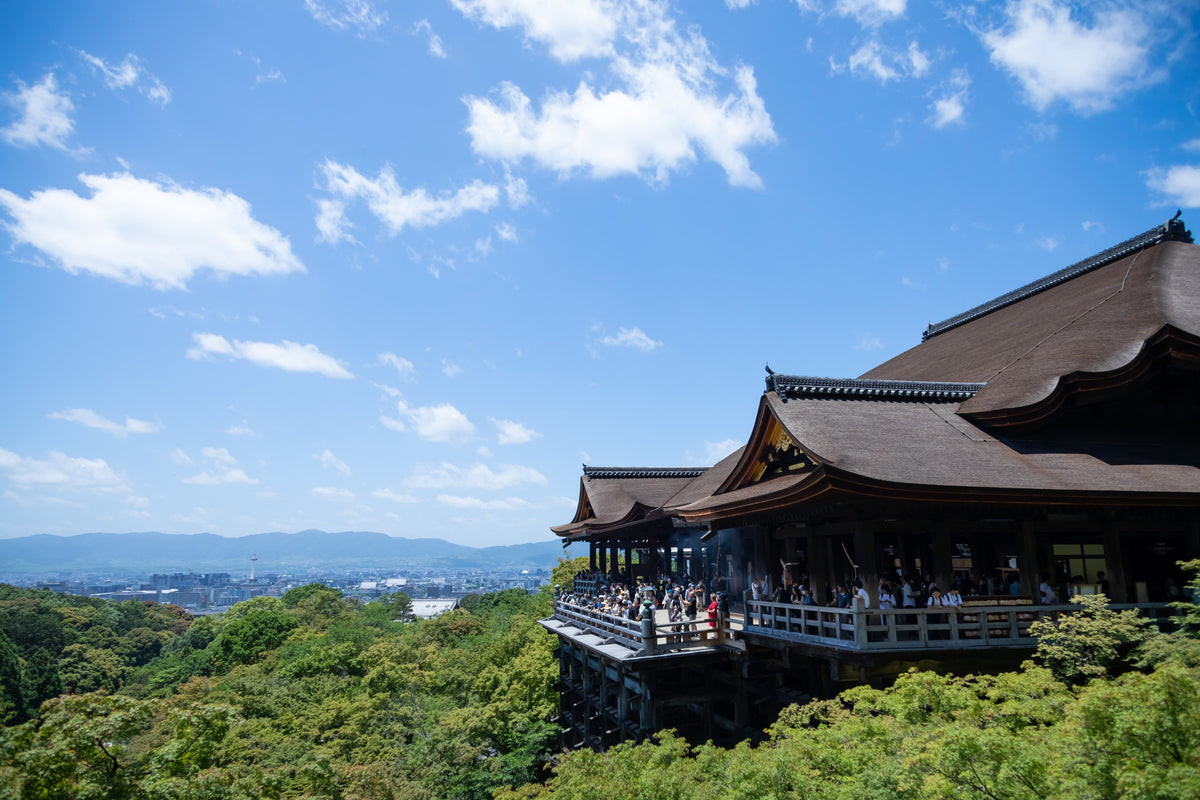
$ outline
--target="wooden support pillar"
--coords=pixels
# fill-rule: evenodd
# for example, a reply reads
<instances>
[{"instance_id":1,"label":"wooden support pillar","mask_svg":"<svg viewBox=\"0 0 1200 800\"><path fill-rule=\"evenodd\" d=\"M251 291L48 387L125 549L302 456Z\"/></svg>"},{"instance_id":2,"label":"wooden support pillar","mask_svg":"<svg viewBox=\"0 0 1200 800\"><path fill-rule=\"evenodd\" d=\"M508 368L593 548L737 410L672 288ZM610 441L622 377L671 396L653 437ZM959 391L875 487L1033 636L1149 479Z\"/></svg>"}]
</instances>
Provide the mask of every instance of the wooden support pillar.
<instances>
[{"instance_id":1,"label":"wooden support pillar","mask_svg":"<svg viewBox=\"0 0 1200 800\"><path fill-rule=\"evenodd\" d=\"M953 584L952 539L949 525L945 520L938 518L934 523L931 539L932 549L932 571L934 582L943 592L948 592Z\"/></svg>"},{"instance_id":2,"label":"wooden support pillar","mask_svg":"<svg viewBox=\"0 0 1200 800\"><path fill-rule=\"evenodd\" d=\"M634 581L633 556L633 550L632 546L627 544L624 549L624 553L625 567L631 581Z\"/></svg>"},{"instance_id":3,"label":"wooden support pillar","mask_svg":"<svg viewBox=\"0 0 1200 800\"><path fill-rule=\"evenodd\" d=\"M589 541L589 569L594 572L597 568L597 549L595 541Z\"/></svg>"},{"instance_id":4,"label":"wooden support pillar","mask_svg":"<svg viewBox=\"0 0 1200 800\"><path fill-rule=\"evenodd\" d=\"M854 536L854 555L855 561L859 568L859 578L868 592L873 597L878 598L879 576L879 568L876 547L876 537L875 530L866 522L860 521L855 523Z\"/></svg>"},{"instance_id":5,"label":"wooden support pillar","mask_svg":"<svg viewBox=\"0 0 1200 800\"><path fill-rule=\"evenodd\" d=\"M814 525L810 525L807 532L806 541L807 568L809 572L811 585L810 590L819 604L828 601L828 569L826 540L816 529Z\"/></svg>"},{"instance_id":6,"label":"wooden support pillar","mask_svg":"<svg viewBox=\"0 0 1200 800\"><path fill-rule=\"evenodd\" d=\"M1033 522L1028 521L1021 521L1018 537L1018 564L1022 594L1029 595L1037 599L1039 596L1040 574L1038 537L1034 530Z\"/></svg>"},{"instance_id":7,"label":"wooden support pillar","mask_svg":"<svg viewBox=\"0 0 1200 800\"><path fill-rule=\"evenodd\" d=\"M1109 582L1109 601L1115 603L1124 603L1129 602L1130 593L1124 568L1124 557L1119 527L1115 517L1110 514L1105 521L1104 526L1103 545L1106 564L1106 578Z\"/></svg>"},{"instance_id":8,"label":"wooden support pillar","mask_svg":"<svg viewBox=\"0 0 1200 800\"><path fill-rule=\"evenodd\" d=\"M609 547L610 552L609 555L608 575L613 576L617 574L619 568L618 549L618 545L616 541L610 540Z\"/></svg>"}]
</instances>

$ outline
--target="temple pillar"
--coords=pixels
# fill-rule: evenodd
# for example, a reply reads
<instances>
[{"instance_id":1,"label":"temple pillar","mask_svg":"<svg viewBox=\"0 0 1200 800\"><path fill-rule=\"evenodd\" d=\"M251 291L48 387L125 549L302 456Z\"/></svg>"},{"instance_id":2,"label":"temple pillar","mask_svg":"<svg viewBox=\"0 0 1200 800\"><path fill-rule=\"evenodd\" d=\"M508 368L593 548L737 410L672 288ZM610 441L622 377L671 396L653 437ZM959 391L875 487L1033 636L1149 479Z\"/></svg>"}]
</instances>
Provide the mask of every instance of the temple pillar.
<instances>
[{"instance_id":1,"label":"temple pillar","mask_svg":"<svg viewBox=\"0 0 1200 800\"><path fill-rule=\"evenodd\" d=\"M874 528L868 523L861 521L855 523L854 534L854 553L855 561L859 568L859 578L869 593L877 598L879 585L879 568L876 550L876 534Z\"/></svg>"},{"instance_id":2,"label":"temple pillar","mask_svg":"<svg viewBox=\"0 0 1200 800\"><path fill-rule=\"evenodd\" d=\"M1128 603L1129 592L1124 567L1124 561L1121 538L1118 524L1114 516L1110 514L1105 521L1103 535L1103 544L1106 567L1106 577L1110 585L1110 593L1109 600L1113 603Z\"/></svg>"},{"instance_id":3,"label":"temple pillar","mask_svg":"<svg viewBox=\"0 0 1200 800\"><path fill-rule=\"evenodd\" d=\"M809 524L805 538L806 558L805 567L808 573L810 586L815 602L824 603L828 598L828 573L826 561L826 548L824 539L816 529L814 525Z\"/></svg>"},{"instance_id":4,"label":"temple pillar","mask_svg":"<svg viewBox=\"0 0 1200 800\"><path fill-rule=\"evenodd\" d=\"M953 584L952 540L950 527L946 520L939 518L934 523L931 539L932 551L932 571L934 583L944 592L948 592Z\"/></svg>"},{"instance_id":5,"label":"temple pillar","mask_svg":"<svg viewBox=\"0 0 1200 800\"><path fill-rule=\"evenodd\" d=\"M1037 537L1032 521L1021 521L1017 539L1018 551L1018 564L1022 594L1033 596L1036 601L1039 597L1039 581L1038 544Z\"/></svg>"}]
</instances>

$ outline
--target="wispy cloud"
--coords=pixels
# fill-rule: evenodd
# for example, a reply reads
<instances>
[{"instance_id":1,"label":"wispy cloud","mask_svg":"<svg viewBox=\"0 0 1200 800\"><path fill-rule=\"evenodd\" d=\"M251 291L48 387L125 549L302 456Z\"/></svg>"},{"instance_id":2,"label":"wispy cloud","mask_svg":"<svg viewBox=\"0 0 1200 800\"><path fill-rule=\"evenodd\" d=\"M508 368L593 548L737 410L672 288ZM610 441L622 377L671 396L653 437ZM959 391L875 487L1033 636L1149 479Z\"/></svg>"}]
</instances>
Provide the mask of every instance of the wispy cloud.
<instances>
[{"instance_id":1,"label":"wispy cloud","mask_svg":"<svg viewBox=\"0 0 1200 800\"><path fill-rule=\"evenodd\" d=\"M498 445L521 444L526 443L541 436L541 434L515 421L495 419L490 420L495 424L498 430L497 441Z\"/></svg>"},{"instance_id":2,"label":"wispy cloud","mask_svg":"<svg viewBox=\"0 0 1200 800\"><path fill-rule=\"evenodd\" d=\"M47 73L41 82L30 87L17 80L17 92L3 94L4 101L18 110L19 116L14 122L0 130L0 134L8 144L20 147L45 146L64 150L68 148L67 141L74 128L73 118L74 106L67 94L59 90L53 73Z\"/></svg>"},{"instance_id":3,"label":"wispy cloud","mask_svg":"<svg viewBox=\"0 0 1200 800\"><path fill-rule=\"evenodd\" d=\"M379 354L378 359L379 363L394 367L402 380L410 382L416 380L416 372L414 364L409 360L390 352L384 352ZM396 391L394 389L388 392L390 394Z\"/></svg>"},{"instance_id":4,"label":"wispy cloud","mask_svg":"<svg viewBox=\"0 0 1200 800\"><path fill-rule=\"evenodd\" d=\"M379 10L371 0L305 0L305 7L316 21L325 26L335 30L352 32L361 38L365 38L376 33L386 24L388 17L386 12Z\"/></svg>"},{"instance_id":5,"label":"wispy cloud","mask_svg":"<svg viewBox=\"0 0 1200 800\"><path fill-rule=\"evenodd\" d=\"M499 202L499 187L477 180L455 191L432 196L422 187L407 191L399 185L391 168L385 166L376 178L368 178L349 166L328 159L319 168L318 189L329 192L334 199L319 199L316 223L321 241L334 242L353 239L347 230L352 226L346 218L346 202L362 199L372 213L387 229L394 236L407 228L424 228L434 226L471 212L487 212Z\"/></svg>"},{"instance_id":6,"label":"wispy cloud","mask_svg":"<svg viewBox=\"0 0 1200 800\"><path fill-rule=\"evenodd\" d=\"M463 413L452 405L447 403L430 406L410 407L403 399L396 404L400 420L381 414L380 419L384 426L398 432L403 432L411 428L419 437L428 441L444 443L459 446L467 443L475 437L475 426Z\"/></svg>"},{"instance_id":7,"label":"wispy cloud","mask_svg":"<svg viewBox=\"0 0 1200 800\"><path fill-rule=\"evenodd\" d=\"M258 365L296 372L316 373L331 378L349 379L355 377L336 359L323 353L313 344L301 344L285 340L278 344L266 342L229 340L222 336L209 333L194 333L193 338L195 345L187 351L186 357L197 360L205 360L215 356L221 356L237 360L246 360Z\"/></svg>"},{"instance_id":8,"label":"wispy cloud","mask_svg":"<svg viewBox=\"0 0 1200 800\"><path fill-rule=\"evenodd\" d=\"M616 335L605 335L598 340L599 344L610 347L619 347L635 349L644 352L649 352L663 345L662 341L653 339L637 327L628 329L621 327Z\"/></svg>"},{"instance_id":9,"label":"wispy cloud","mask_svg":"<svg viewBox=\"0 0 1200 800\"><path fill-rule=\"evenodd\" d=\"M351 468L334 455L329 449L326 449L318 454L314 454L313 458L317 460L324 468L331 468L346 475L352 475Z\"/></svg>"},{"instance_id":10,"label":"wispy cloud","mask_svg":"<svg viewBox=\"0 0 1200 800\"><path fill-rule=\"evenodd\" d=\"M5 474L12 483L23 488L42 487L99 494L127 493L131 490L123 476L111 468L103 458L92 459L69 456L53 450L45 460L24 457L0 447L0 473Z\"/></svg>"},{"instance_id":11,"label":"wispy cloud","mask_svg":"<svg viewBox=\"0 0 1200 800\"><path fill-rule=\"evenodd\" d=\"M103 431L119 438L123 438L130 433L138 433L142 434L155 433L161 430L160 426L154 423L126 417L125 422L119 423L112 421L89 409L75 408L49 414L49 419L58 419L76 423Z\"/></svg>"},{"instance_id":12,"label":"wispy cloud","mask_svg":"<svg viewBox=\"0 0 1200 800\"><path fill-rule=\"evenodd\" d=\"M240 484L251 485L258 484L258 480L249 476L237 465L238 461L224 448L206 447L201 450L201 456L208 464L209 469L195 475L181 479L183 483L195 485L209 485Z\"/></svg>"},{"instance_id":13,"label":"wispy cloud","mask_svg":"<svg viewBox=\"0 0 1200 800\"><path fill-rule=\"evenodd\" d=\"M417 489L433 489L450 488L496 490L524 484L543 485L547 483L545 476L532 468L516 465L500 465L495 471L483 463L476 463L464 468L444 462L440 464L429 464L419 465L413 475L404 481L405 487Z\"/></svg>"},{"instance_id":14,"label":"wispy cloud","mask_svg":"<svg viewBox=\"0 0 1200 800\"><path fill-rule=\"evenodd\" d=\"M143 62L137 55L128 54L120 64L115 64L81 50L77 50L80 57L103 75L106 87L113 89L125 89L134 87L144 96L153 101L165 105L171 101L171 93L168 87L145 67Z\"/></svg>"},{"instance_id":15,"label":"wispy cloud","mask_svg":"<svg viewBox=\"0 0 1200 800\"><path fill-rule=\"evenodd\" d=\"M428 54L436 58L443 59L448 58L441 39L433 30L431 25L427 19L421 19L413 27L412 31L413 35L426 35L428 38L427 50Z\"/></svg>"}]
</instances>

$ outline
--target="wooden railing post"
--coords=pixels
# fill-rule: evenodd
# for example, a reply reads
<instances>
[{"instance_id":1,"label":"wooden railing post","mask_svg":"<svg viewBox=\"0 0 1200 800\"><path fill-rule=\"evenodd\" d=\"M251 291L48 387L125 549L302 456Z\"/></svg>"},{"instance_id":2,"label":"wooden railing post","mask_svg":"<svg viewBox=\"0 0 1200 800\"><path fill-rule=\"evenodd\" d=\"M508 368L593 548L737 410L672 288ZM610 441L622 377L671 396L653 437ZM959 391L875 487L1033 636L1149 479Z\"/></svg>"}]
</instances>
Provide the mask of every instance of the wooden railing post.
<instances>
[{"instance_id":1,"label":"wooden railing post","mask_svg":"<svg viewBox=\"0 0 1200 800\"><path fill-rule=\"evenodd\" d=\"M861 596L855 596L852 600L851 608L853 612L854 638L856 649L865 649L867 645L867 617L865 603Z\"/></svg>"}]
</instances>

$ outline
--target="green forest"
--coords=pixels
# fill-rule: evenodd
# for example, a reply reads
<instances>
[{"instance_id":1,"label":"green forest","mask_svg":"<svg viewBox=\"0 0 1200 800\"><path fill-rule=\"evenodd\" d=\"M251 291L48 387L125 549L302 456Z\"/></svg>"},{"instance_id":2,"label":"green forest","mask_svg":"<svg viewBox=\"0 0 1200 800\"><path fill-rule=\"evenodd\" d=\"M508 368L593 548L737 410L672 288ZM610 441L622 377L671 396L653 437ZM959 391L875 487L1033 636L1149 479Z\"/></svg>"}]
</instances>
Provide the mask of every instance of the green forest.
<instances>
[{"instance_id":1,"label":"green forest","mask_svg":"<svg viewBox=\"0 0 1200 800\"><path fill-rule=\"evenodd\" d=\"M832 699L787 708L760 743L727 749L683 740L669 731L641 744L627 743L604 753L557 753L555 639L536 622L551 613L551 594L516 590L463 597L460 609L430 620L413 620L408 597L398 593L364 605L320 584L240 603L222 614L194 618L176 607L135 601L115 602L0 585L0 800L20 798L331 798L375 800L562 798L725 798L957 798L1200 798L1200 607L1181 603L1177 625L1160 632L1129 611L1111 611L1102 597L1086 598L1080 614L1037 627L1038 648L1020 671L992 676L952 676L912 671L887 688L856 687ZM562 561L553 582L565 586L580 564Z\"/></svg>"}]
</instances>

